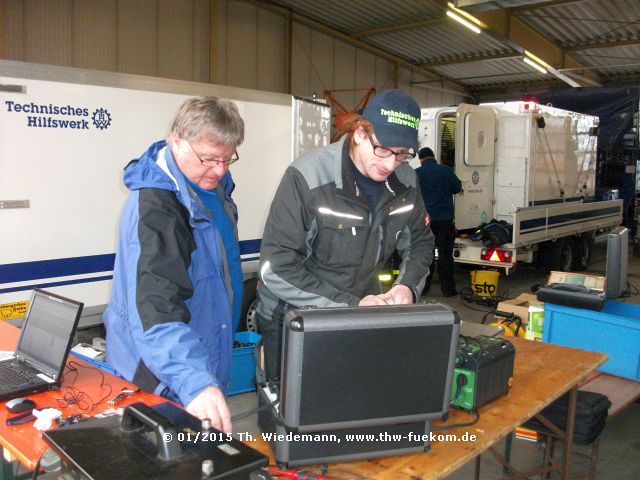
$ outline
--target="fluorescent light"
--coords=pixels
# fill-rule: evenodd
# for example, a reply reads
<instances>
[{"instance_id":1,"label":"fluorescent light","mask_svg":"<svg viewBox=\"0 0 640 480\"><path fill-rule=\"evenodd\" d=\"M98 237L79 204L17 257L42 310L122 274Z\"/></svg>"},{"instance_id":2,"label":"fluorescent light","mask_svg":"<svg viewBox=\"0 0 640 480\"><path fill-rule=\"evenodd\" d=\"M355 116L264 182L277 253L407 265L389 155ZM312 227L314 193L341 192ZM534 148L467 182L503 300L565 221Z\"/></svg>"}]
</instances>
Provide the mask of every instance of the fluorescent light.
<instances>
[{"instance_id":1,"label":"fluorescent light","mask_svg":"<svg viewBox=\"0 0 640 480\"><path fill-rule=\"evenodd\" d=\"M481 33L481 31L478 27L451 10L447 10L446 15L456 21L463 25L472 31L477 34Z\"/></svg>"},{"instance_id":2,"label":"fluorescent light","mask_svg":"<svg viewBox=\"0 0 640 480\"><path fill-rule=\"evenodd\" d=\"M545 71L541 73L548 73L553 76L566 83L572 87L576 88L581 86L579 83L565 75L547 63L543 60L527 50L524 50L523 55L524 53L523 61L540 71L542 67Z\"/></svg>"},{"instance_id":3,"label":"fluorescent light","mask_svg":"<svg viewBox=\"0 0 640 480\"><path fill-rule=\"evenodd\" d=\"M552 67L551 66L543 60L527 50L524 50L524 55L530 59L543 67L548 70Z\"/></svg>"},{"instance_id":4,"label":"fluorescent light","mask_svg":"<svg viewBox=\"0 0 640 480\"><path fill-rule=\"evenodd\" d=\"M527 57L522 57L522 60L529 65L543 74L547 74L548 73L546 69L531 59Z\"/></svg>"}]
</instances>

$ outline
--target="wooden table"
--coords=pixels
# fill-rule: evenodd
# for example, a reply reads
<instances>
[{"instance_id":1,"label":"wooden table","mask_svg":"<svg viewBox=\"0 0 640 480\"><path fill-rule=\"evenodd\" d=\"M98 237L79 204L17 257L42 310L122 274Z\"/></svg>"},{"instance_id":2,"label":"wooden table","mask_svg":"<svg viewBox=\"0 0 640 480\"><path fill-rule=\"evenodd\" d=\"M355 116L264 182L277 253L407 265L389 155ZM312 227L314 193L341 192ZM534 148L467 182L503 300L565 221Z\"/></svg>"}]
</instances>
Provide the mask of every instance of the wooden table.
<instances>
[{"instance_id":1,"label":"wooden table","mask_svg":"<svg viewBox=\"0 0 640 480\"><path fill-rule=\"evenodd\" d=\"M36 402L37 408L52 407L61 411L63 417L79 414L86 414L91 416L109 409L108 400L114 397L123 388L138 388L132 384L120 378L98 369L94 366L79 359L73 355L69 355L60 390L49 391L27 396ZM0 445L7 450L25 466L30 470L34 469L39 458L48 449L48 445L42 440L40 432L33 427L33 422L15 426L6 426L6 418L12 416L2 405L0 409ZM0 321L0 350L14 350L20 330L7 323ZM91 411L83 407L83 402L75 406L60 408L60 401L66 393L71 393L72 389L85 395L85 404L96 403L95 408ZM144 392L139 392L117 404L117 407L123 407L131 403L142 401L149 405L165 402L164 398ZM70 363L77 368L77 373L68 368Z\"/></svg>"},{"instance_id":2,"label":"wooden table","mask_svg":"<svg viewBox=\"0 0 640 480\"><path fill-rule=\"evenodd\" d=\"M579 390L599 393L607 396L611 404L608 410L608 416L607 420L621 412L640 397L640 382L634 381L600 372L592 372L579 386ZM585 458L589 461L589 465L588 469L578 472L571 472L575 478L584 478L595 479L598 455L600 437L599 437L589 444L590 449L590 453L578 453L581 457ZM552 435L548 435L545 446L545 463L549 462L553 457L554 445L556 441L556 437Z\"/></svg>"},{"instance_id":3,"label":"wooden table","mask_svg":"<svg viewBox=\"0 0 640 480\"><path fill-rule=\"evenodd\" d=\"M627 379L599 372L593 372L581 384L579 388L581 390L594 392L603 394L607 396L612 403L608 411L608 417L611 418L622 411L634 402L640 398L640 382Z\"/></svg>"},{"instance_id":4,"label":"wooden table","mask_svg":"<svg viewBox=\"0 0 640 480\"><path fill-rule=\"evenodd\" d=\"M435 432L446 434L455 434L460 438L464 433L475 434L478 439L474 442L436 442L431 445L431 452L335 464L331 464L330 468L343 469L368 478L397 480L434 479L445 477L490 448L520 425L565 393L571 391L574 411L577 387L593 370L606 361L607 355L512 337L508 338L516 348L514 382L508 396L500 398L481 408L479 421L474 426ZM472 420L473 416L452 408L447 424L461 423ZM259 437L250 445L270 456L271 464L276 463L267 444ZM562 467L566 479L570 470L571 446L570 441ZM567 430L570 439L573 435L573 415L569 415L571 420Z\"/></svg>"}]
</instances>

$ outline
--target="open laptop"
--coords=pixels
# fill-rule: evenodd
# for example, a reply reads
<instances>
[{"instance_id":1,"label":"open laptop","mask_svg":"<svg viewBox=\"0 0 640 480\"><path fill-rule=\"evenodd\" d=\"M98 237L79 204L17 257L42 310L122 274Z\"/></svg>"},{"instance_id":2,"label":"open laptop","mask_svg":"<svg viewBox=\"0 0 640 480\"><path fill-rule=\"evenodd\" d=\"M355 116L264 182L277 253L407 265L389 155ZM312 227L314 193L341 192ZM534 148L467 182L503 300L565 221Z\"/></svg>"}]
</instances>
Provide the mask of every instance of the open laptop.
<instances>
[{"instance_id":1,"label":"open laptop","mask_svg":"<svg viewBox=\"0 0 640 480\"><path fill-rule=\"evenodd\" d=\"M59 388L62 374L84 304L38 289L34 289L13 358L0 361L0 401L47 390Z\"/></svg>"}]
</instances>

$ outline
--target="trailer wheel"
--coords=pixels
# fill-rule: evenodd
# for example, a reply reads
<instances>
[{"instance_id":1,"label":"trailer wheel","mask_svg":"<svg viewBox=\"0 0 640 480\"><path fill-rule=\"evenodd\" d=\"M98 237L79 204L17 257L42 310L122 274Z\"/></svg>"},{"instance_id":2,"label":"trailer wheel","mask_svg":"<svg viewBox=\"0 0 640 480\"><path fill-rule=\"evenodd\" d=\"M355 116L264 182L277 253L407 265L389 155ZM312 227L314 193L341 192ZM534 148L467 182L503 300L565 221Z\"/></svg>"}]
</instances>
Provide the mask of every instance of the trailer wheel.
<instances>
[{"instance_id":1,"label":"trailer wheel","mask_svg":"<svg viewBox=\"0 0 640 480\"><path fill-rule=\"evenodd\" d=\"M551 270L555 270L568 272L572 271L574 256L574 248L572 238L563 238L553 242L548 242L543 250L541 257L545 266Z\"/></svg>"},{"instance_id":2,"label":"trailer wheel","mask_svg":"<svg viewBox=\"0 0 640 480\"><path fill-rule=\"evenodd\" d=\"M559 243L557 247L559 251L556 255L556 264L561 271L569 272L572 271L573 264L574 254L573 242L571 238L563 238Z\"/></svg>"},{"instance_id":3,"label":"trailer wheel","mask_svg":"<svg viewBox=\"0 0 640 480\"><path fill-rule=\"evenodd\" d=\"M257 323L255 313L256 294L257 284L257 277L244 281L243 295L240 318L237 331L248 331L257 332Z\"/></svg>"},{"instance_id":4,"label":"trailer wheel","mask_svg":"<svg viewBox=\"0 0 640 480\"><path fill-rule=\"evenodd\" d=\"M588 234L575 238L575 256L573 264L574 271L582 271L588 269L591 263L594 242L592 236Z\"/></svg>"}]
</instances>

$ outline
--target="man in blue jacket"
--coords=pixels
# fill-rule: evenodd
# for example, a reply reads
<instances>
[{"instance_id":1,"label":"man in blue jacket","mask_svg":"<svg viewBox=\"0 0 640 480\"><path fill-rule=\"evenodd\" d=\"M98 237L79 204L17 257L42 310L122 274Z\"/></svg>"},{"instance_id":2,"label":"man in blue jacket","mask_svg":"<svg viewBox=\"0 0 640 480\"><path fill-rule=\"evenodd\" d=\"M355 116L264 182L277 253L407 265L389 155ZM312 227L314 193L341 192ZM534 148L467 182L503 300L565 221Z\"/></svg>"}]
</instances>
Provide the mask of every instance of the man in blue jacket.
<instances>
[{"instance_id":1,"label":"man in blue jacket","mask_svg":"<svg viewBox=\"0 0 640 480\"><path fill-rule=\"evenodd\" d=\"M442 295L448 298L457 294L453 273L454 269L453 248L455 239L454 210L453 195L462 192L461 182L450 167L438 164L432 150L426 146L418 150L421 166L416 169L425 206L430 216L430 225L435 237L435 245L438 251L438 273L441 284ZM433 278L434 266L432 262L423 293L428 292Z\"/></svg>"},{"instance_id":2,"label":"man in blue jacket","mask_svg":"<svg viewBox=\"0 0 640 480\"><path fill-rule=\"evenodd\" d=\"M230 195L234 185L228 170L230 164L238 160L237 148L244 140L244 124L236 106L232 102L214 97L189 98L178 111L167 140L154 143L139 159L134 160L125 168L124 183L131 192L121 217L111 299L103 316L107 332L107 360L123 377L144 389L182 404L194 416L211 419L213 427L231 432L230 416L224 393L229 380L233 332L238 322L242 295L242 276L236 224L237 214Z\"/></svg>"}]
</instances>

